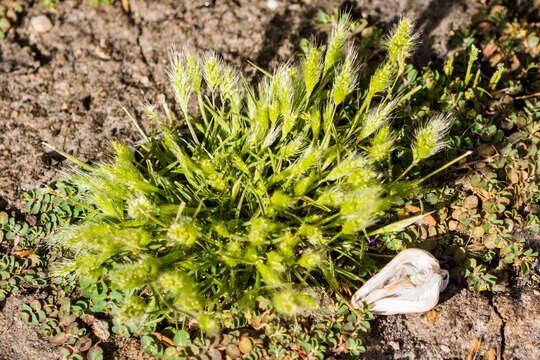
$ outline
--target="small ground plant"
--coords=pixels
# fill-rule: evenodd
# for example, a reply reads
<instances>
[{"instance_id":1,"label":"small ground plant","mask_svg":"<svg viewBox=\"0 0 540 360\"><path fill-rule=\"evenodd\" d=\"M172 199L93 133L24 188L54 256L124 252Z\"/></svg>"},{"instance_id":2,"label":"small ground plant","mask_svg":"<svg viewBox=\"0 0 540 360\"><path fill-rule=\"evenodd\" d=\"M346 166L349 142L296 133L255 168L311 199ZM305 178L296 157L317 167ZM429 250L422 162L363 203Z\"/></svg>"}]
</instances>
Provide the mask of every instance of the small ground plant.
<instances>
[{"instance_id":1,"label":"small ground plant","mask_svg":"<svg viewBox=\"0 0 540 360\"><path fill-rule=\"evenodd\" d=\"M165 102L161 104L162 111L151 105L145 107L146 120L155 125L148 133L138 126L144 141L134 149L122 144L114 143L115 160L96 166L87 165L64 153L82 168L70 177L78 188L87 214L79 224L63 227L52 240L72 251L74 256L59 267L58 273L79 277L84 293L95 293L98 286L110 287L118 295L108 308L117 322L134 332L148 331L164 320L171 323L190 321L208 333L216 333L221 326L235 328L231 312L248 311L265 304L286 318L317 307L320 293L328 286L337 292L349 283L354 286L377 269L365 249L372 235L401 229L420 219L421 215L389 224L383 222L384 214L418 191L421 182L430 176L405 181L404 177L413 167L445 146L451 120L445 114L436 114L414 133L409 150L412 162L400 175L393 171L392 154L397 137L391 126L392 113L401 100L393 90L416 40L411 22L404 18L385 41L388 56L372 76L367 87L358 91L359 65L355 49L348 41L350 22L343 15L334 28L325 48L307 43L306 54L297 65L283 64L272 75L262 70L264 78L252 88L236 70L225 65L213 54L201 60L186 50L172 53L169 75L182 118L178 120Z\"/></svg>"}]
</instances>

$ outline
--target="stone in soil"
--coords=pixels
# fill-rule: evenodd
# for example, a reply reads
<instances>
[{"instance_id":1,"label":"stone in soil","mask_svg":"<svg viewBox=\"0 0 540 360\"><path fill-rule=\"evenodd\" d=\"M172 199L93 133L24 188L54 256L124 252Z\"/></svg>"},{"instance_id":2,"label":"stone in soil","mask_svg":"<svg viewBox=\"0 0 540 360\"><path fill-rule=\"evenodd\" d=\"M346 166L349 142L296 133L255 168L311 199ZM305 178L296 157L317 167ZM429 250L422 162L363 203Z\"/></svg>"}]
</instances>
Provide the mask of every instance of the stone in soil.
<instances>
[{"instance_id":1,"label":"stone in soil","mask_svg":"<svg viewBox=\"0 0 540 360\"><path fill-rule=\"evenodd\" d=\"M39 15L32 18L31 21L32 28L37 32L39 33L43 33L48 31L52 29L53 25L52 23L46 15Z\"/></svg>"}]
</instances>

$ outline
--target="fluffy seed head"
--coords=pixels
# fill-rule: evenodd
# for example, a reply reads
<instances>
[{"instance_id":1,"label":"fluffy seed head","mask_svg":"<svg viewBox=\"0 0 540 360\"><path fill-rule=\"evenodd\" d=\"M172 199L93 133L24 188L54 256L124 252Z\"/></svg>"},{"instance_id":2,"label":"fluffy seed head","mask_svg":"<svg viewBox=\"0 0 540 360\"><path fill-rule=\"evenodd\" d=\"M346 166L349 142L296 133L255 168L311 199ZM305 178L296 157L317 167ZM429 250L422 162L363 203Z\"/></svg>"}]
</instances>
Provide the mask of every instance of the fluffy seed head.
<instances>
[{"instance_id":1,"label":"fluffy seed head","mask_svg":"<svg viewBox=\"0 0 540 360\"><path fill-rule=\"evenodd\" d=\"M416 132L415 141L412 149L413 151L413 161L417 162L427 158L433 155L445 147L446 147L447 143L445 140L450 130L452 118L448 115L442 114L437 114L428 121L428 123Z\"/></svg>"},{"instance_id":2,"label":"fluffy seed head","mask_svg":"<svg viewBox=\"0 0 540 360\"><path fill-rule=\"evenodd\" d=\"M120 323L125 323L129 321L137 320L144 316L145 313L148 306L146 302L142 297L134 295L125 300L121 307L116 315Z\"/></svg>"},{"instance_id":3,"label":"fluffy seed head","mask_svg":"<svg viewBox=\"0 0 540 360\"><path fill-rule=\"evenodd\" d=\"M307 308L316 308L316 303L309 295L298 292L291 289L287 289L276 293L272 298L272 302L276 310L280 313L286 316L294 316L299 312Z\"/></svg>"},{"instance_id":4,"label":"fluffy seed head","mask_svg":"<svg viewBox=\"0 0 540 360\"><path fill-rule=\"evenodd\" d=\"M171 224L167 232L167 238L171 241L180 245L188 247L194 244L197 238L197 230L193 222L185 220L179 223L175 223Z\"/></svg>"},{"instance_id":5,"label":"fluffy seed head","mask_svg":"<svg viewBox=\"0 0 540 360\"><path fill-rule=\"evenodd\" d=\"M200 313L198 316L197 320L200 327L204 332L210 335L218 333L220 328L219 323L214 317L209 314L204 313Z\"/></svg>"},{"instance_id":6,"label":"fluffy seed head","mask_svg":"<svg viewBox=\"0 0 540 360\"><path fill-rule=\"evenodd\" d=\"M155 207L148 198L141 194L137 197L131 199L127 201L127 213L130 218L134 219L141 218L145 218L152 214L156 211Z\"/></svg>"},{"instance_id":7,"label":"fluffy seed head","mask_svg":"<svg viewBox=\"0 0 540 360\"><path fill-rule=\"evenodd\" d=\"M304 78L306 93L309 98L314 89L319 79L320 74L321 62L321 50L317 47L313 45L310 45L305 59L304 72Z\"/></svg>"},{"instance_id":8,"label":"fluffy seed head","mask_svg":"<svg viewBox=\"0 0 540 360\"><path fill-rule=\"evenodd\" d=\"M348 94L354 89L355 83L355 76L356 72L354 70L354 58L355 56L351 49L350 49L340 70L337 76L335 77L332 92L334 104L337 106L343 102Z\"/></svg>"},{"instance_id":9,"label":"fluffy seed head","mask_svg":"<svg viewBox=\"0 0 540 360\"><path fill-rule=\"evenodd\" d=\"M346 159L341 162L333 168L331 172L327 175L326 179L332 181L336 180L353 172L356 170L360 170L367 166L369 162L367 158L361 155L351 155Z\"/></svg>"},{"instance_id":10,"label":"fluffy seed head","mask_svg":"<svg viewBox=\"0 0 540 360\"><path fill-rule=\"evenodd\" d=\"M268 265L260 263L256 263L256 267L266 285L272 287L277 287L281 285L283 283L279 277L278 273Z\"/></svg>"},{"instance_id":11,"label":"fluffy seed head","mask_svg":"<svg viewBox=\"0 0 540 360\"><path fill-rule=\"evenodd\" d=\"M201 88L201 77L198 63L197 61L192 54L186 51L185 57L186 61L186 67L192 81L194 90L196 94L200 94Z\"/></svg>"},{"instance_id":12,"label":"fluffy seed head","mask_svg":"<svg viewBox=\"0 0 540 360\"><path fill-rule=\"evenodd\" d=\"M391 131L389 126L383 126L377 133L374 137L372 144L369 148L368 151L370 158L376 161L380 161L386 158L390 151L395 139L392 135Z\"/></svg>"},{"instance_id":13,"label":"fluffy seed head","mask_svg":"<svg viewBox=\"0 0 540 360\"><path fill-rule=\"evenodd\" d=\"M204 74L205 80L209 89L213 92L220 83L222 68L221 62L215 54L211 54L206 57L205 61L204 70Z\"/></svg>"},{"instance_id":14,"label":"fluffy seed head","mask_svg":"<svg viewBox=\"0 0 540 360\"><path fill-rule=\"evenodd\" d=\"M388 54L389 58L392 62L400 64L404 62L404 61L413 49L418 35L414 33L414 23L410 19L402 18L398 24L394 28L391 34L386 38L385 44L388 50Z\"/></svg>"},{"instance_id":15,"label":"fluffy seed head","mask_svg":"<svg viewBox=\"0 0 540 360\"><path fill-rule=\"evenodd\" d=\"M168 76L173 88L176 100L185 115L187 114L188 107L193 91L194 90L190 72L187 65L185 56L181 53L171 53L171 66L168 72Z\"/></svg>"},{"instance_id":16,"label":"fluffy seed head","mask_svg":"<svg viewBox=\"0 0 540 360\"><path fill-rule=\"evenodd\" d=\"M322 263L322 258L320 254L316 253L304 253L298 261L298 265L299 265L308 270L310 270L318 266Z\"/></svg>"},{"instance_id":17,"label":"fluffy seed head","mask_svg":"<svg viewBox=\"0 0 540 360\"><path fill-rule=\"evenodd\" d=\"M370 111L366 117L359 135L360 139L365 139L376 131L381 127L388 123L392 112L395 108L399 100L400 99L395 99L384 104L380 104L377 108Z\"/></svg>"},{"instance_id":18,"label":"fluffy seed head","mask_svg":"<svg viewBox=\"0 0 540 360\"><path fill-rule=\"evenodd\" d=\"M373 95L386 89L390 86L395 72L393 63L388 61L382 66L377 69L370 82L369 87L369 94Z\"/></svg>"},{"instance_id":19,"label":"fluffy seed head","mask_svg":"<svg viewBox=\"0 0 540 360\"><path fill-rule=\"evenodd\" d=\"M325 58L324 63L324 74L326 74L332 67L338 63L341 58L344 45L347 38L348 32L347 32L350 25L349 18L347 14L343 14L338 22L336 28L335 26L333 30L328 44Z\"/></svg>"}]
</instances>

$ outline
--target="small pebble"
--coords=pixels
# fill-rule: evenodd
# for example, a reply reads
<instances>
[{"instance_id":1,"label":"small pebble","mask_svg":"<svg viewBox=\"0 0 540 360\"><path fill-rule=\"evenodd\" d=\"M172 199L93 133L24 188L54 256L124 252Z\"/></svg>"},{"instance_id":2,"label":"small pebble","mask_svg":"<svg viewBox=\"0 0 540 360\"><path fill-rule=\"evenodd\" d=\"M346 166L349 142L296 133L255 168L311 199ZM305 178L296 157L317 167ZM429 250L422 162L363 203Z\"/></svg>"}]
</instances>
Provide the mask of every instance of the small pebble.
<instances>
[{"instance_id":1,"label":"small pebble","mask_svg":"<svg viewBox=\"0 0 540 360\"><path fill-rule=\"evenodd\" d=\"M278 6L278 2L275 0L268 0L267 3L267 7L271 10L276 10Z\"/></svg>"},{"instance_id":2,"label":"small pebble","mask_svg":"<svg viewBox=\"0 0 540 360\"><path fill-rule=\"evenodd\" d=\"M31 25L34 29L35 31L39 33L43 33L48 31L52 29L53 25L47 16L43 15L38 15L40 16L36 16L31 19Z\"/></svg>"}]
</instances>

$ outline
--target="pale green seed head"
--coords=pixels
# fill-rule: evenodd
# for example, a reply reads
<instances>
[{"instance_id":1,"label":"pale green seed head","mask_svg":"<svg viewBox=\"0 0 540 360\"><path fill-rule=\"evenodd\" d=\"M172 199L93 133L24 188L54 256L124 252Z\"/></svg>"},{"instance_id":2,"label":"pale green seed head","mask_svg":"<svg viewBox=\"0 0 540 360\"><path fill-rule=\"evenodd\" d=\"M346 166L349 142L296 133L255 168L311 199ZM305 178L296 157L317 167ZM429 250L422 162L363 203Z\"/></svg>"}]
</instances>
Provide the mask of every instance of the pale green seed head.
<instances>
[{"instance_id":1,"label":"pale green seed head","mask_svg":"<svg viewBox=\"0 0 540 360\"><path fill-rule=\"evenodd\" d=\"M354 189L363 188L368 186L373 183L373 180L380 174L375 170L374 170L372 166L366 165L365 167L356 170L350 173L346 178L346 183L351 185Z\"/></svg>"},{"instance_id":2,"label":"pale green seed head","mask_svg":"<svg viewBox=\"0 0 540 360\"><path fill-rule=\"evenodd\" d=\"M272 299L272 303L276 311L286 316L293 316L302 311L309 308L313 309L317 307L317 303L309 295L290 289L285 289L278 292L273 295Z\"/></svg>"},{"instance_id":3,"label":"pale green seed head","mask_svg":"<svg viewBox=\"0 0 540 360\"><path fill-rule=\"evenodd\" d=\"M334 101L328 101L323 111L323 129L325 133L325 134L331 131L331 127L334 122L334 114L335 106L333 102Z\"/></svg>"},{"instance_id":4,"label":"pale green seed head","mask_svg":"<svg viewBox=\"0 0 540 360\"><path fill-rule=\"evenodd\" d=\"M151 121L159 121L159 116L157 113L156 108L154 105L150 104L144 104L144 113L147 119Z\"/></svg>"},{"instance_id":5,"label":"pale green seed head","mask_svg":"<svg viewBox=\"0 0 540 360\"><path fill-rule=\"evenodd\" d=\"M402 18L398 24L394 28L391 34L386 38L385 45L388 50L388 57L393 62L401 65L410 54L415 46L417 36L414 32L414 24L409 18Z\"/></svg>"},{"instance_id":6,"label":"pale green seed head","mask_svg":"<svg viewBox=\"0 0 540 360\"><path fill-rule=\"evenodd\" d=\"M191 283L184 283L184 286L181 291L181 294L177 296L172 299L172 304L179 309L186 311L200 311L203 307L203 302L200 297L195 285Z\"/></svg>"},{"instance_id":7,"label":"pale green seed head","mask_svg":"<svg viewBox=\"0 0 540 360\"><path fill-rule=\"evenodd\" d=\"M278 273L273 269L265 264L261 263L257 263L256 266L257 271L259 272L263 280L267 286L272 287L277 287L283 284L283 282L280 278Z\"/></svg>"},{"instance_id":8,"label":"pale green seed head","mask_svg":"<svg viewBox=\"0 0 540 360\"><path fill-rule=\"evenodd\" d=\"M271 146L275 143L279 136L282 130L282 125L280 124L275 124L275 126L270 129L267 134L261 146L261 149L265 149Z\"/></svg>"},{"instance_id":9,"label":"pale green seed head","mask_svg":"<svg viewBox=\"0 0 540 360\"><path fill-rule=\"evenodd\" d=\"M115 218L123 218L123 209L120 208L118 203L105 194L96 192L96 193L89 195L89 199L91 203L98 207L102 212L108 216Z\"/></svg>"},{"instance_id":10,"label":"pale green seed head","mask_svg":"<svg viewBox=\"0 0 540 360\"><path fill-rule=\"evenodd\" d=\"M343 52L343 48L345 44L348 34L348 30L350 25L350 21L348 15L343 14L340 18L337 24L333 29L330 39L328 43L324 63L324 74L327 74L330 69L340 62Z\"/></svg>"},{"instance_id":11,"label":"pale green seed head","mask_svg":"<svg viewBox=\"0 0 540 360\"><path fill-rule=\"evenodd\" d=\"M393 80L396 72L394 64L391 62L387 62L378 68L375 73L371 79L369 86L369 94L374 95L388 88Z\"/></svg>"},{"instance_id":12,"label":"pale green seed head","mask_svg":"<svg viewBox=\"0 0 540 360\"><path fill-rule=\"evenodd\" d=\"M346 159L342 161L331 170L325 179L332 181L336 180L340 178L348 175L357 170L360 170L365 167L369 166L369 160L365 156L353 154Z\"/></svg>"},{"instance_id":13,"label":"pale green seed head","mask_svg":"<svg viewBox=\"0 0 540 360\"><path fill-rule=\"evenodd\" d=\"M251 244L255 246L260 246L265 243L266 238L270 232L274 229L274 225L267 219L259 217L250 221L250 229L248 235L248 239Z\"/></svg>"},{"instance_id":14,"label":"pale green seed head","mask_svg":"<svg viewBox=\"0 0 540 360\"><path fill-rule=\"evenodd\" d=\"M299 266L303 267L307 270L311 270L321 264L323 259L322 258L321 254L317 253L313 253L309 252L311 253L304 253L297 262Z\"/></svg>"},{"instance_id":15,"label":"pale green seed head","mask_svg":"<svg viewBox=\"0 0 540 360\"><path fill-rule=\"evenodd\" d=\"M284 117L293 113L293 105L295 89L294 88L292 72L293 72L291 66L285 65L278 69L273 82L275 88L275 92L279 101L280 107L280 112Z\"/></svg>"},{"instance_id":16,"label":"pale green seed head","mask_svg":"<svg viewBox=\"0 0 540 360\"><path fill-rule=\"evenodd\" d=\"M276 310L280 313L287 316L294 316L301 308L296 304L295 297L295 292L291 290L284 290L277 293L272 297L272 302Z\"/></svg>"},{"instance_id":17,"label":"pale green seed head","mask_svg":"<svg viewBox=\"0 0 540 360\"><path fill-rule=\"evenodd\" d=\"M374 137L371 145L368 150L370 158L376 161L380 161L386 158L390 152L391 149L394 142L395 138L392 134L389 126L383 126L377 133Z\"/></svg>"},{"instance_id":18,"label":"pale green seed head","mask_svg":"<svg viewBox=\"0 0 540 360\"><path fill-rule=\"evenodd\" d=\"M298 229L298 234L303 236L307 239L309 243L315 246L319 246L325 243L325 238L323 233L320 228L314 225L308 224L304 224Z\"/></svg>"},{"instance_id":19,"label":"pale green seed head","mask_svg":"<svg viewBox=\"0 0 540 360\"><path fill-rule=\"evenodd\" d=\"M92 254L79 255L76 260L67 262L61 265L55 272L58 275L66 275L75 272L76 275L82 277L92 277L92 273L97 269L100 269L104 262L107 261L111 254L101 253L96 255Z\"/></svg>"},{"instance_id":20,"label":"pale green seed head","mask_svg":"<svg viewBox=\"0 0 540 360\"><path fill-rule=\"evenodd\" d=\"M296 201L295 199L290 196L279 190L276 190L272 195L270 202L275 208L280 209L284 209L289 207L293 205Z\"/></svg>"},{"instance_id":21,"label":"pale green seed head","mask_svg":"<svg viewBox=\"0 0 540 360\"><path fill-rule=\"evenodd\" d=\"M417 162L427 158L433 155L442 149L447 146L446 138L450 130L452 122L452 118L448 115L442 114L437 114L428 121L428 123L416 132L415 141L412 148L413 156L413 161Z\"/></svg>"},{"instance_id":22,"label":"pale green seed head","mask_svg":"<svg viewBox=\"0 0 540 360\"><path fill-rule=\"evenodd\" d=\"M229 267L235 267L239 264L239 260L241 257L242 249L241 245L238 241L234 240L235 241L229 241L225 247L223 252L221 252L220 257Z\"/></svg>"},{"instance_id":23,"label":"pale green seed head","mask_svg":"<svg viewBox=\"0 0 540 360\"><path fill-rule=\"evenodd\" d=\"M267 266L279 273L280 273L286 270L284 261L283 256L278 253L277 251L273 250L267 253Z\"/></svg>"},{"instance_id":24,"label":"pale green seed head","mask_svg":"<svg viewBox=\"0 0 540 360\"><path fill-rule=\"evenodd\" d=\"M316 171L312 170L307 176L300 177L300 179L295 183L294 188L294 194L297 196L301 196L305 194L315 182L317 179L317 175Z\"/></svg>"},{"instance_id":25,"label":"pale green seed head","mask_svg":"<svg viewBox=\"0 0 540 360\"><path fill-rule=\"evenodd\" d=\"M167 295L172 296L176 296L181 293L184 286L186 276L178 271L172 270L168 270L160 273L157 279L157 284L161 290L163 290Z\"/></svg>"},{"instance_id":26,"label":"pale green seed head","mask_svg":"<svg viewBox=\"0 0 540 360\"><path fill-rule=\"evenodd\" d=\"M141 322L145 320L141 317L145 316L146 311L149 307L145 300L139 296L131 296L125 300L116 315L117 320L121 323L125 323L129 321ZM140 319L142 321L136 321Z\"/></svg>"},{"instance_id":27,"label":"pale green seed head","mask_svg":"<svg viewBox=\"0 0 540 360\"><path fill-rule=\"evenodd\" d=\"M111 282L112 285L120 289L129 290L138 289L143 287L147 284L155 270L155 267L151 259L146 258L134 263L120 265L116 267L109 273Z\"/></svg>"},{"instance_id":28,"label":"pale green seed head","mask_svg":"<svg viewBox=\"0 0 540 360\"><path fill-rule=\"evenodd\" d=\"M188 247L192 246L195 242L197 238L197 229L195 225L192 221L187 220L183 220L178 223L171 224L167 232L167 238L171 241L182 246Z\"/></svg>"},{"instance_id":29,"label":"pale green seed head","mask_svg":"<svg viewBox=\"0 0 540 360\"><path fill-rule=\"evenodd\" d=\"M270 120L271 124L275 124L280 114L280 106L279 101L275 98L268 102L268 116Z\"/></svg>"},{"instance_id":30,"label":"pale green seed head","mask_svg":"<svg viewBox=\"0 0 540 360\"><path fill-rule=\"evenodd\" d=\"M320 107L318 102L316 102L311 108L309 112L303 116L308 124L309 124L312 132L312 138L314 139L318 139L321 129L321 114Z\"/></svg>"},{"instance_id":31,"label":"pale green seed head","mask_svg":"<svg viewBox=\"0 0 540 360\"><path fill-rule=\"evenodd\" d=\"M344 102L347 95L352 92L355 86L356 75L356 71L354 71L354 66L355 56L351 48L350 49L337 75L334 80L332 91L333 101L336 106Z\"/></svg>"},{"instance_id":32,"label":"pale green seed head","mask_svg":"<svg viewBox=\"0 0 540 360\"><path fill-rule=\"evenodd\" d=\"M185 57L180 53L175 53L171 55L171 66L168 72L169 79L173 87L175 98L185 115L187 114L189 102L194 89L193 84L189 70L188 70Z\"/></svg>"},{"instance_id":33,"label":"pale green seed head","mask_svg":"<svg viewBox=\"0 0 540 360\"><path fill-rule=\"evenodd\" d=\"M310 45L306 57L304 61L304 80L306 92L307 96L309 97L315 88L319 80L321 67L321 56L322 52L319 48L313 45Z\"/></svg>"},{"instance_id":34,"label":"pale green seed head","mask_svg":"<svg viewBox=\"0 0 540 360\"><path fill-rule=\"evenodd\" d=\"M291 176L296 177L301 175L307 171L318 162L321 160L321 156L323 152L321 148L315 146L311 146L307 148L302 156L291 168Z\"/></svg>"},{"instance_id":35,"label":"pale green seed head","mask_svg":"<svg viewBox=\"0 0 540 360\"><path fill-rule=\"evenodd\" d=\"M222 94L225 98L232 102L233 94L241 91L239 85L240 81L240 77L238 73L234 70L227 66L223 66L223 73L219 82L219 87Z\"/></svg>"},{"instance_id":36,"label":"pale green seed head","mask_svg":"<svg viewBox=\"0 0 540 360\"><path fill-rule=\"evenodd\" d=\"M300 240L300 238L289 230L283 233L277 240L278 244L278 248L280 252L286 259L292 259L295 255L295 248Z\"/></svg>"},{"instance_id":37,"label":"pale green seed head","mask_svg":"<svg viewBox=\"0 0 540 360\"><path fill-rule=\"evenodd\" d=\"M199 67L199 65L197 61L193 55L187 51L186 52L185 56L186 60L186 67L189 74L191 78L191 80L193 84L194 90L196 94L200 94L201 88L201 77Z\"/></svg>"},{"instance_id":38,"label":"pale green seed head","mask_svg":"<svg viewBox=\"0 0 540 360\"><path fill-rule=\"evenodd\" d=\"M396 106L400 99L395 99L384 104L380 104L377 108L370 111L366 117L361 129L359 137L361 139L365 139L376 131L380 128L388 123L391 117L391 115Z\"/></svg>"},{"instance_id":39,"label":"pale green seed head","mask_svg":"<svg viewBox=\"0 0 540 360\"><path fill-rule=\"evenodd\" d=\"M220 328L218 320L215 318L210 314L204 313L200 313L197 318L199 326L203 332L204 332L210 335L216 334L218 333Z\"/></svg>"},{"instance_id":40,"label":"pale green seed head","mask_svg":"<svg viewBox=\"0 0 540 360\"><path fill-rule=\"evenodd\" d=\"M340 205L342 219L344 220L342 231L345 234L352 234L363 230L367 227L373 224L377 213L382 210L385 203L380 197L381 190L379 186L371 186L369 187L359 188L353 193L347 196Z\"/></svg>"},{"instance_id":41,"label":"pale green seed head","mask_svg":"<svg viewBox=\"0 0 540 360\"><path fill-rule=\"evenodd\" d=\"M145 218L155 213L157 209L155 207L152 203L148 198L141 194L138 196L127 201L127 213L130 218L135 219L141 218Z\"/></svg>"},{"instance_id":42,"label":"pale green seed head","mask_svg":"<svg viewBox=\"0 0 540 360\"><path fill-rule=\"evenodd\" d=\"M343 202L345 195L344 191L340 187L335 186L328 189L321 194L317 200L317 203L326 206L337 207Z\"/></svg>"},{"instance_id":43,"label":"pale green seed head","mask_svg":"<svg viewBox=\"0 0 540 360\"><path fill-rule=\"evenodd\" d=\"M293 139L286 144L280 148L279 154L279 158L285 160L292 158L293 158L299 154L305 146L305 141L304 137L300 136L297 136L297 137Z\"/></svg>"},{"instance_id":44,"label":"pale green seed head","mask_svg":"<svg viewBox=\"0 0 540 360\"><path fill-rule=\"evenodd\" d=\"M220 83L223 67L219 59L216 54L211 54L206 57L205 61L204 70L204 77L207 85L209 89L213 92Z\"/></svg>"}]
</instances>

